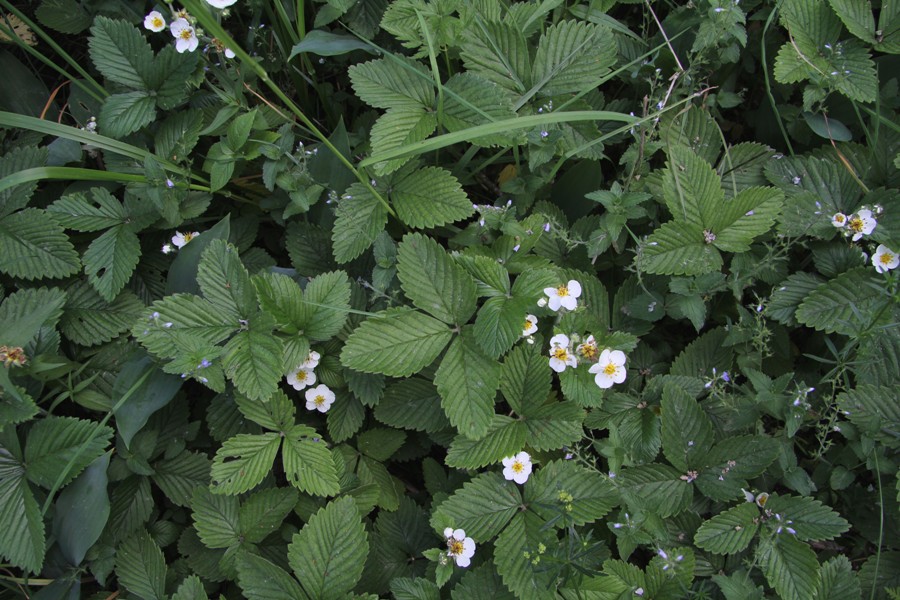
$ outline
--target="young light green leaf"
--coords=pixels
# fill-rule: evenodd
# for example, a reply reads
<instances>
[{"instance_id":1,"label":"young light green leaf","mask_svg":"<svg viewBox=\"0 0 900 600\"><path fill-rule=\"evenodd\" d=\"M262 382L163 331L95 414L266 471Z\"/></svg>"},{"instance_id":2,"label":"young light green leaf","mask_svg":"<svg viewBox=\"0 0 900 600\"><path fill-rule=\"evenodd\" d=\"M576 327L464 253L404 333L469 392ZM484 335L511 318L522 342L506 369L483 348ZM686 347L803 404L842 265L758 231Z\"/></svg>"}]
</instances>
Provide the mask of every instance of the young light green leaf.
<instances>
[{"instance_id":1,"label":"young light green leaf","mask_svg":"<svg viewBox=\"0 0 900 600\"><path fill-rule=\"evenodd\" d=\"M344 598L361 577L369 547L367 536L353 498L346 497L332 502L312 516L302 530L294 536L288 548L288 562L309 596L316 600L336 600Z\"/></svg>"},{"instance_id":2,"label":"young light green leaf","mask_svg":"<svg viewBox=\"0 0 900 600\"><path fill-rule=\"evenodd\" d=\"M147 532L143 529L131 536L118 547L116 553L116 573L121 584L137 596L145 600L166 600L165 581L167 569L164 557L160 549Z\"/></svg>"},{"instance_id":3,"label":"young light green leaf","mask_svg":"<svg viewBox=\"0 0 900 600\"><path fill-rule=\"evenodd\" d=\"M483 438L476 440L471 439L461 434L457 436L451 444L447 454L446 464L452 467L464 469L476 469L493 464L499 464L502 459L508 456L513 456L525 446L527 429L522 422L503 415L494 414L487 433Z\"/></svg>"},{"instance_id":4,"label":"young light green leaf","mask_svg":"<svg viewBox=\"0 0 900 600\"><path fill-rule=\"evenodd\" d=\"M346 263L361 255L372 244L387 222L388 213L383 204L362 183L354 183L347 190L339 202L336 211L336 218L332 233L333 248L335 259L340 263Z\"/></svg>"},{"instance_id":5,"label":"young light green leaf","mask_svg":"<svg viewBox=\"0 0 900 600\"><path fill-rule=\"evenodd\" d=\"M38 278L56 278L69 276L78 271L81 265L77 253L61 227L41 209L27 208L18 212L0 219L0 271L12 276L22 278L30 281Z\"/></svg>"},{"instance_id":6,"label":"young light green leaf","mask_svg":"<svg viewBox=\"0 0 900 600\"><path fill-rule=\"evenodd\" d=\"M781 535L761 540L757 547L756 556L762 570L770 584L784 600L806 600L813 597L819 578L819 565L814 552L808 545L789 535Z\"/></svg>"},{"instance_id":7,"label":"young light green leaf","mask_svg":"<svg viewBox=\"0 0 900 600\"><path fill-rule=\"evenodd\" d=\"M453 335L445 324L420 312L398 308L381 312L365 321L349 336L341 354L341 361L344 366L366 373L379 373L395 377L408 377L432 363Z\"/></svg>"},{"instance_id":8,"label":"young light green leaf","mask_svg":"<svg viewBox=\"0 0 900 600\"><path fill-rule=\"evenodd\" d=\"M505 481L499 472L487 472L479 475L467 483L437 507L432 516L431 525L436 530L442 531L445 526L464 529L469 536L478 541L491 539L501 531L519 509L522 499L516 484L511 481Z\"/></svg>"},{"instance_id":9,"label":"young light green leaf","mask_svg":"<svg viewBox=\"0 0 900 600\"><path fill-rule=\"evenodd\" d=\"M415 233L405 235L398 248L398 273L404 292L414 305L446 323L461 325L467 321L475 310L476 298L475 282L460 266L456 265L444 249L430 237Z\"/></svg>"},{"instance_id":10,"label":"young light green leaf","mask_svg":"<svg viewBox=\"0 0 900 600\"><path fill-rule=\"evenodd\" d=\"M465 330L451 345L435 375L434 382L442 398L441 404L450 421L462 434L471 439L480 439L486 434L494 414L494 399L499 386L500 372L500 364L484 354L475 342L472 334Z\"/></svg>"},{"instance_id":11,"label":"young light green leaf","mask_svg":"<svg viewBox=\"0 0 900 600\"><path fill-rule=\"evenodd\" d=\"M390 197L400 219L410 227L419 228L430 228L465 219L473 214L472 204L456 177L446 170L438 167L425 167L413 171L398 181L393 183L390 192Z\"/></svg>"},{"instance_id":12,"label":"young light green leaf","mask_svg":"<svg viewBox=\"0 0 900 600\"><path fill-rule=\"evenodd\" d=\"M751 502L745 502L720 513L703 523L697 531L694 538L694 543L700 548L716 554L732 554L740 552L747 548L757 534L760 511L756 504Z\"/></svg>"},{"instance_id":13,"label":"young light green leaf","mask_svg":"<svg viewBox=\"0 0 900 600\"><path fill-rule=\"evenodd\" d=\"M225 441L214 457L211 473L212 483L211 489L214 493L234 495L248 491L258 485L270 471L282 439L278 433L266 433L261 435L240 434Z\"/></svg>"}]
</instances>

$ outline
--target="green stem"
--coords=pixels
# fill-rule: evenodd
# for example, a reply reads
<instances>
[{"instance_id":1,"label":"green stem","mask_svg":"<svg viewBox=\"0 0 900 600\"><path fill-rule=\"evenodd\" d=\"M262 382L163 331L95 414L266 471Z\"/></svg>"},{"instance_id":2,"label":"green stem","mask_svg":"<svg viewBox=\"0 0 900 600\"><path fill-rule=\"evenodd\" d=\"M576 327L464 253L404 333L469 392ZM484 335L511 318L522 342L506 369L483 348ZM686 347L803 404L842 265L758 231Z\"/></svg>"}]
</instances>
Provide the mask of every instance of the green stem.
<instances>
[{"instance_id":1,"label":"green stem","mask_svg":"<svg viewBox=\"0 0 900 600\"><path fill-rule=\"evenodd\" d=\"M760 44L762 68L766 92L773 114L789 151L790 155L794 157L795 153L777 107L772 91L768 70L766 46L766 42L768 38L767 33L777 13L777 7L774 7L766 21L762 34Z\"/></svg>"}]
</instances>

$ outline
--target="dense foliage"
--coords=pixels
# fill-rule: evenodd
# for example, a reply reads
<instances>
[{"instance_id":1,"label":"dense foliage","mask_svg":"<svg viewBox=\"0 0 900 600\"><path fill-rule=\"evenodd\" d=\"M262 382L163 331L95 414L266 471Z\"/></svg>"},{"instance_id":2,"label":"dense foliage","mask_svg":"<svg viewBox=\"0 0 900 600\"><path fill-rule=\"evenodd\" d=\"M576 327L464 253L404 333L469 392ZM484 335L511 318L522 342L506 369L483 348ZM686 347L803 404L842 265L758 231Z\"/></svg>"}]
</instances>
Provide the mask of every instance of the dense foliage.
<instances>
[{"instance_id":1,"label":"dense foliage","mask_svg":"<svg viewBox=\"0 0 900 600\"><path fill-rule=\"evenodd\" d=\"M900 131L900 0L697 0L688 3L629 0L180 0L171 4L134 0L0 0L0 510L0 595L37 598L464 599L808 599L900 598Z\"/></svg>"}]
</instances>

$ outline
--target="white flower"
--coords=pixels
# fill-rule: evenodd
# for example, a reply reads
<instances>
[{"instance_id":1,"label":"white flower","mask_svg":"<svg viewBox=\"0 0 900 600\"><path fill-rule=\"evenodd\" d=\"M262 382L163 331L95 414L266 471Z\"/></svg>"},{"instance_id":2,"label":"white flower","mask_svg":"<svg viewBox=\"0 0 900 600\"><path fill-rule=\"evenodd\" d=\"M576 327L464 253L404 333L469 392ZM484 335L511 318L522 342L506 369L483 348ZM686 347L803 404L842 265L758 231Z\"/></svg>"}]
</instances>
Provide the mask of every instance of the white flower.
<instances>
[{"instance_id":1,"label":"white flower","mask_svg":"<svg viewBox=\"0 0 900 600\"><path fill-rule=\"evenodd\" d=\"M840 228L846 227L847 223L847 216L840 212L833 214L831 221L833 226Z\"/></svg>"},{"instance_id":2,"label":"white flower","mask_svg":"<svg viewBox=\"0 0 900 600\"><path fill-rule=\"evenodd\" d=\"M316 381L316 377L312 369L307 369L299 367L286 376L286 382L296 390L300 391L307 387L312 386Z\"/></svg>"},{"instance_id":3,"label":"white flower","mask_svg":"<svg viewBox=\"0 0 900 600\"><path fill-rule=\"evenodd\" d=\"M522 335L524 337L529 336L533 334L537 331L537 324L538 320L534 315L528 314L525 318Z\"/></svg>"},{"instance_id":4,"label":"white flower","mask_svg":"<svg viewBox=\"0 0 900 600\"><path fill-rule=\"evenodd\" d=\"M576 352L584 358L591 361L597 357L599 349L593 335L589 335L587 339L576 347Z\"/></svg>"},{"instance_id":5,"label":"white flower","mask_svg":"<svg viewBox=\"0 0 900 600\"><path fill-rule=\"evenodd\" d=\"M447 555L455 560L457 566L462 567L468 567L475 552L475 545L474 540L466 535L464 530L447 527L444 531L444 535L447 540Z\"/></svg>"},{"instance_id":6,"label":"white flower","mask_svg":"<svg viewBox=\"0 0 900 600\"><path fill-rule=\"evenodd\" d=\"M224 50L224 54L226 58L231 59L235 58L236 55L234 51L226 47Z\"/></svg>"},{"instance_id":7,"label":"white flower","mask_svg":"<svg viewBox=\"0 0 900 600\"><path fill-rule=\"evenodd\" d=\"M625 354L621 351L616 350L614 351L607 348L601 353L597 364L591 366L589 372L595 374L595 383L602 389L610 388L613 384L622 383L626 378L626 371L624 367L626 360Z\"/></svg>"},{"instance_id":8,"label":"white flower","mask_svg":"<svg viewBox=\"0 0 900 600\"><path fill-rule=\"evenodd\" d=\"M882 273L900 266L900 258L897 253L894 252L882 244L880 244L872 258L872 262L877 272Z\"/></svg>"},{"instance_id":9,"label":"white flower","mask_svg":"<svg viewBox=\"0 0 900 600\"><path fill-rule=\"evenodd\" d=\"M321 356L318 352L314 351L310 351L306 360L302 364L298 366L298 369L302 369L311 370L317 367L319 363Z\"/></svg>"},{"instance_id":10,"label":"white flower","mask_svg":"<svg viewBox=\"0 0 900 600\"><path fill-rule=\"evenodd\" d=\"M146 15L143 24L146 29L155 32L159 32L165 29L166 23L162 14L157 11L152 11Z\"/></svg>"},{"instance_id":11,"label":"white flower","mask_svg":"<svg viewBox=\"0 0 900 600\"><path fill-rule=\"evenodd\" d=\"M176 235L172 237L172 244L178 248L182 248L187 244L193 239L199 235L199 232L189 232L183 233L176 231Z\"/></svg>"},{"instance_id":12,"label":"white flower","mask_svg":"<svg viewBox=\"0 0 900 600\"><path fill-rule=\"evenodd\" d=\"M503 475L506 480L512 480L519 484L524 484L529 477L532 471L532 464L530 456L527 452L522 451L514 456L506 457L502 459L503 468Z\"/></svg>"},{"instance_id":13,"label":"white flower","mask_svg":"<svg viewBox=\"0 0 900 600\"><path fill-rule=\"evenodd\" d=\"M864 235L870 235L878 223L874 220L871 210L863 209L850 217L847 227L853 234L852 240L857 241Z\"/></svg>"},{"instance_id":14,"label":"white flower","mask_svg":"<svg viewBox=\"0 0 900 600\"><path fill-rule=\"evenodd\" d=\"M567 365L574 368L577 367L577 359L570 351L569 346L570 342L568 336L561 334L557 334L550 339L550 358L549 363L551 367L555 372L560 373L564 371Z\"/></svg>"},{"instance_id":15,"label":"white flower","mask_svg":"<svg viewBox=\"0 0 900 600\"><path fill-rule=\"evenodd\" d=\"M577 298L581 295L582 289L580 283L574 280L570 280L567 285L561 285L555 288L551 287L545 288L544 292L548 297L548 304L551 310L558 311L561 306L569 310L574 310L577 306Z\"/></svg>"},{"instance_id":16,"label":"white flower","mask_svg":"<svg viewBox=\"0 0 900 600\"><path fill-rule=\"evenodd\" d=\"M192 52L198 48L199 42L194 29L186 19L179 18L171 23L170 28L171 33L176 40L176 50L180 53L184 53L185 51Z\"/></svg>"},{"instance_id":17,"label":"white flower","mask_svg":"<svg viewBox=\"0 0 900 600\"><path fill-rule=\"evenodd\" d=\"M230 6L234 4L238 0L206 0L208 4L214 7L219 9L223 9Z\"/></svg>"},{"instance_id":18,"label":"white flower","mask_svg":"<svg viewBox=\"0 0 900 600\"><path fill-rule=\"evenodd\" d=\"M169 245L168 243L163 245L161 251L165 254L169 254L174 251L174 247L170 243Z\"/></svg>"},{"instance_id":19,"label":"white flower","mask_svg":"<svg viewBox=\"0 0 900 600\"><path fill-rule=\"evenodd\" d=\"M327 412L335 399L335 395L325 384L321 384L316 387L307 390L305 394L306 402L306 408L309 410L317 410L323 413Z\"/></svg>"}]
</instances>

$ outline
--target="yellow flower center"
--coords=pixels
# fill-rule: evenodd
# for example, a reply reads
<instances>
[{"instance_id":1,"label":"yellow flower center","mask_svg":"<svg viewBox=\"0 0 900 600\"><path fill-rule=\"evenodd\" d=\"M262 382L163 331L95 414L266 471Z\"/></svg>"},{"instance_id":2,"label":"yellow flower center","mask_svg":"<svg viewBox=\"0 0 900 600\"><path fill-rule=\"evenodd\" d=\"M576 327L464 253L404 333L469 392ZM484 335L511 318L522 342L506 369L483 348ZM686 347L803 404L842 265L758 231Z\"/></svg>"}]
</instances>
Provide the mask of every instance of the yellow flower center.
<instances>
[{"instance_id":1,"label":"yellow flower center","mask_svg":"<svg viewBox=\"0 0 900 600\"><path fill-rule=\"evenodd\" d=\"M297 372L296 376L297 380L301 382L306 380L307 378L307 374L305 370L301 370Z\"/></svg>"},{"instance_id":2,"label":"yellow flower center","mask_svg":"<svg viewBox=\"0 0 900 600\"><path fill-rule=\"evenodd\" d=\"M553 349L551 354L553 358L564 361L568 358L568 354L567 349L561 347L557 347Z\"/></svg>"},{"instance_id":3,"label":"yellow flower center","mask_svg":"<svg viewBox=\"0 0 900 600\"><path fill-rule=\"evenodd\" d=\"M314 399L314 403L318 406L322 406L325 402L326 401L324 396L322 395L317 395Z\"/></svg>"},{"instance_id":4,"label":"yellow flower center","mask_svg":"<svg viewBox=\"0 0 900 600\"><path fill-rule=\"evenodd\" d=\"M187 41L193 37L193 31L190 29L183 29L179 34L180 38ZM185 240L187 241L189 240L190 234L185 234Z\"/></svg>"},{"instance_id":5,"label":"yellow flower center","mask_svg":"<svg viewBox=\"0 0 900 600\"><path fill-rule=\"evenodd\" d=\"M564 297L568 296L569 292L566 286L559 286L557 289L557 293L559 297Z\"/></svg>"},{"instance_id":6,"label":"yellow flower center","mask_svg":"<svg viewBox=\"0 0 900 600\"><path fill-rule=\"evenodd\" d=\"M603 373L608 376L612 376L617 372L618 368L614 363L607 363L603 368Z\"/></svg>"},{"instance_id":7,"label":"yellow flower center","mask_svg":"<svg viewBox=\"0 0 900 600\"><path fill-rule=\"evenodd\" d=\"M850 220L848 225L849 229L855 232L861 232L863 228L864 224L862 219L859 218L855 218Z\"/></svg>"},{"instance_id":8,"label":"yellow flower center","mask_svg":"<svg viewBox=\"0 0 900 600\"><path fill-rule=\"evenodd\" d=\"M183 237L184 237L184 243L187 243L191 241L194 237L195 236L191 233L185 233ZM184 32L182 32L181 36L183 39L187 39L191 38L189 33L186 37Z\"/></svg>"},{"instance_id":9,"label":"yellow flower center","mask_svg":"<svg viewBox=\"0 0 900 600\"><path fill-rule=\"evenodd\" d=\"M888 265L890 263L894 260L894 255L890 253L886 252L879 257L879 261L884 265Z\"/></svg>"},{"instance_id":10,"label":"yellow flower center","mask_svg":"<svg viewBox=\"0 0 900 600\"><path fill-rule=\"evenodd\" d=\"M528 330L532 325L533 324L532 321L526 319L524 323L523 331L524 330Z\"/></svg>"},{"instance_id":11,"label":"yellow flower center","mask_svg":"<svg viewBox=\"0 0 900 600\"><path fill-rule=\"evenodd\" d=\"M463 542L455 539L448 542L448 550L450 554L455 555L461 555L463 552Z\"/></svg>"},{"instance_id":12,"label":"yellow flower center","mask_svg":"<svg viewBox=\"0 0 900 600\"><path fill-rule=\"evenodd\" d=\"M598 350L597 346L594 344L586 344L581 345L580 349L582 356L588 359L591 359L597 356Z\"/></svg>"},{"instance_id":13,"label":"yellow flower center","mask_svg":"<svg viewBox=\"0 0 900 600\"><path fill-rule=\"evenodd\" d=\"M518 461L515 461L511 467L511 468L515 473L519 473L523 472L524 468L524 464Z\"/></svg>"},{"instance_id":14,"label":"yellow flower center","mask_svg":"<svg viewBox=\"0 0 900 600\"><path fill-rule=\"evenodd\" d=\"M152 26L155 28L161 28L165 25L164 24L163 20L159 17L153 17L152 22Z\"/></svg>"}]
</instances>

